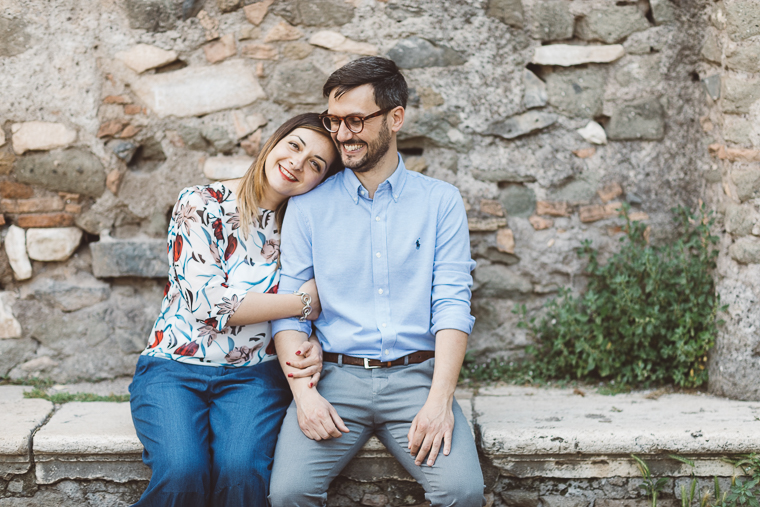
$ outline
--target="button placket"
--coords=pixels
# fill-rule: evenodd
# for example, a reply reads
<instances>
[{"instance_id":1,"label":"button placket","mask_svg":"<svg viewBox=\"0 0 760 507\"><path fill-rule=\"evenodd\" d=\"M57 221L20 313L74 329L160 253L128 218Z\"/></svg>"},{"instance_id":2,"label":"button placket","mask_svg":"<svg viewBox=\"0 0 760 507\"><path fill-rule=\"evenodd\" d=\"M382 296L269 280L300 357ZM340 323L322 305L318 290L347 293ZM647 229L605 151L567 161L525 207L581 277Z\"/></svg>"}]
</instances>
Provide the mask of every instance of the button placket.
<instances>
[{"instance_id":1,"label":"button placket","mask_svg":"<svg viewBox=\"0 0 760 507\"><path fill-rule=\"evenodd\" d=\"M389 267L387 261L387 237L386 222L380 217L385 215L391 199L390 191L385 184L379 187L371 204L371 215L376 218L370 222L373 258L372 260L375 297L375 320L381 335L381 357L388 357L393 347L394 337L387 325L390 318L389 282L390 278Z\"/></svg>"}]
</instances>

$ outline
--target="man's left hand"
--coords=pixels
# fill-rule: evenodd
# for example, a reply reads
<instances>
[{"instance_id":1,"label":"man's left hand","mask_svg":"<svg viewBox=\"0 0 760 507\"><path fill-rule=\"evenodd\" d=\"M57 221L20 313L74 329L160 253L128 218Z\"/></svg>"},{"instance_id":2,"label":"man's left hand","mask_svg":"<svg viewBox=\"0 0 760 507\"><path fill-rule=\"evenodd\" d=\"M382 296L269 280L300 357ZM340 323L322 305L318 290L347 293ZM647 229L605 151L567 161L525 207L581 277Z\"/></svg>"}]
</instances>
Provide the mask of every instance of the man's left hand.
<instances>
[{"instance_id":1,"label":"man's left hand","mask_svg":"<svg viewBox=\"0 0 760 507\"><path fill-rule=\"evenodd\" d=\"M412 422L408 435L408 446L412 457L415 457L415 464L420 466L427 455L427 466L433 466L440 450L443 440L443 454L448 455L451 449L452 437L454 425L454 417L452 409L453 399L433 400L429 398Z\"/></svg>"}]
</instances>

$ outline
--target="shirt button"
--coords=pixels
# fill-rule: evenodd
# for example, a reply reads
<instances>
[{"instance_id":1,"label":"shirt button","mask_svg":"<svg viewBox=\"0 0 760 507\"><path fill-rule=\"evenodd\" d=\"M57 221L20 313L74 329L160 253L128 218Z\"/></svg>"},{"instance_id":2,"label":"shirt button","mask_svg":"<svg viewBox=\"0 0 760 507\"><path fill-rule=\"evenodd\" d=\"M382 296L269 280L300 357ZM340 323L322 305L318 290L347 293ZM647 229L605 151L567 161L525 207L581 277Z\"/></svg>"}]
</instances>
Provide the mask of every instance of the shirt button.
<instances>
[{"instance_id":1,"label":"shirt button","mask_svg":"<svg viewBox=\"0 0 760 507\"><path fill-rule=\"evenodd\" d=\"M389 350L387 349L383 352L387 355L389 354Z\"/></svg>"},{"instance_id":2,"label":"shirt button","mask_svg":"<svg viewBox=\"0 0 760 507\"><path fill-rule=\"evenodd\" d=\"M378 293L382 295L384 291L382 290L384 289L380 289L379 288Z\"/></svg>"},{"instance_id":3,"label":"shirt button","mask_svg":"<svg viewBox=\"0 0 760 507\"><path fill-rule=\"evenodd\" d=\"M381 257L381 253L379 252L377 252L376 255L376 257L380 258Z\"/></svg>"},{"instance_id":4,"label":"shirt button","mask_svg":"<svg viewBox=\"0 0 760 507\"><path fill-rule=\"evenodd\" d=\"M378 216L376 216L375 221L379 221L378 222L380 221L380 217Z\"/></svg>"},{"instance_id":5,"label":"shirt button","mask_svg":"<svg viewBox=\"0 0 760 507\"><path fill-rule=\"evenodd\" d=\"M386 323L382 323L382 327L384 328L388 326L387 325Z\"/></svg>"}]
</instances>

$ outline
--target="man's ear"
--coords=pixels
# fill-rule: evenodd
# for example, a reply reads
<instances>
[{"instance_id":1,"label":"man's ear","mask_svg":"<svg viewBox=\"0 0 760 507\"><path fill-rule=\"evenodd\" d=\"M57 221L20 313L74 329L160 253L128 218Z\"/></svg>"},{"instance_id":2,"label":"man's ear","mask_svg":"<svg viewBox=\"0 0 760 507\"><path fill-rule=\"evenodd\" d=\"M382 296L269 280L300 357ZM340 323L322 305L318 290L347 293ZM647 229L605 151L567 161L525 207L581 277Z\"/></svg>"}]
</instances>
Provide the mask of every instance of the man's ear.
<instances>
[{"instance_id":1,"label":"man's ear","mask_svg":"<svg viewBox=\"0 0 760 507\"><path fill-rule=\"evenodd\" d=\"M395 108L390 112L391 128L392 132L398 132L401 128L404 122L405 114L405 109L401 105Z\"/></svg>"}]
</instances>

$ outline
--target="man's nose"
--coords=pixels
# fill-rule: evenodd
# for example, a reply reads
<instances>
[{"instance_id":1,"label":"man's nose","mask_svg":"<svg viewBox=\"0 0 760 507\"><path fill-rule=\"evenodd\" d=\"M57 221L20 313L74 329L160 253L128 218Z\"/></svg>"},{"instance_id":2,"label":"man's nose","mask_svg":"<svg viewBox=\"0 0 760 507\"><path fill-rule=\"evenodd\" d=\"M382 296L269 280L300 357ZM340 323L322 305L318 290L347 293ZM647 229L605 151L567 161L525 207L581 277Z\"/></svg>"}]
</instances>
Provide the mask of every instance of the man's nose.
<instances>
[{"instance_id":1,"label":"man's nose","mask_svg":"<svg viewBox=\"0 0 760 507\"><path fill-rule=\"evenodd\" d=\"M353 138L353 133L347 127L345 121L341 121L336 137L339 142L345 142Z\"/></svg>"}]
</instances>

